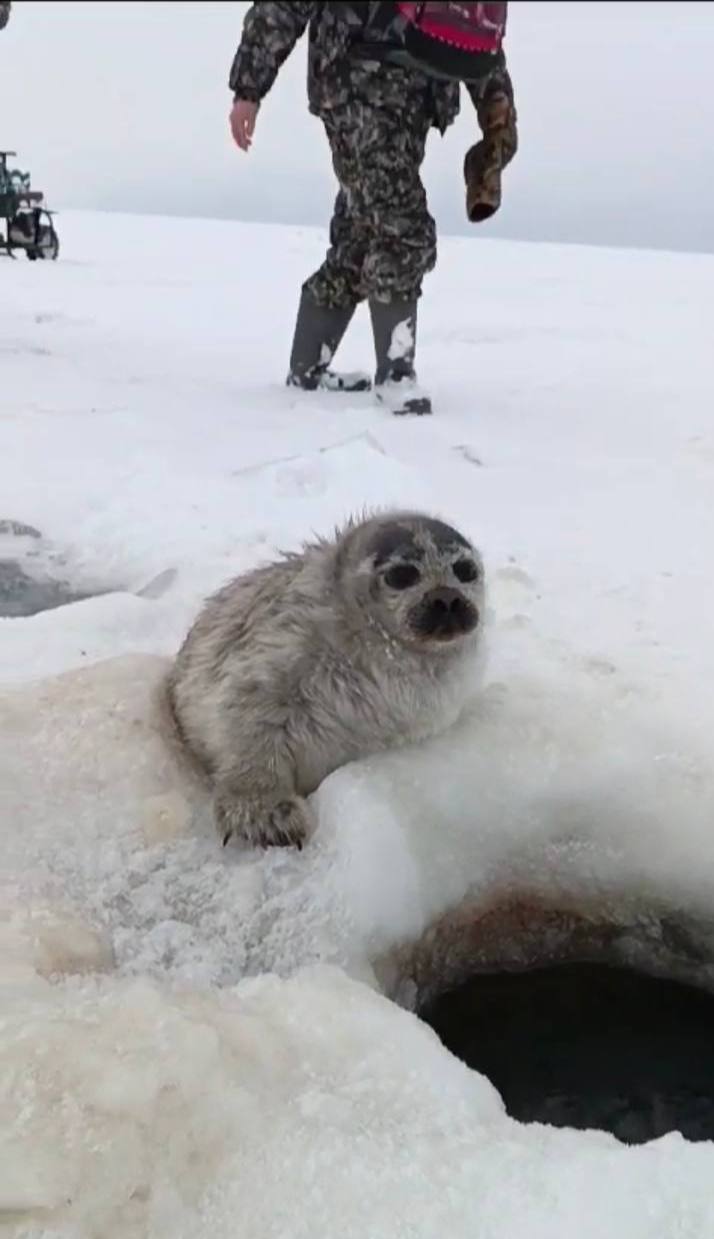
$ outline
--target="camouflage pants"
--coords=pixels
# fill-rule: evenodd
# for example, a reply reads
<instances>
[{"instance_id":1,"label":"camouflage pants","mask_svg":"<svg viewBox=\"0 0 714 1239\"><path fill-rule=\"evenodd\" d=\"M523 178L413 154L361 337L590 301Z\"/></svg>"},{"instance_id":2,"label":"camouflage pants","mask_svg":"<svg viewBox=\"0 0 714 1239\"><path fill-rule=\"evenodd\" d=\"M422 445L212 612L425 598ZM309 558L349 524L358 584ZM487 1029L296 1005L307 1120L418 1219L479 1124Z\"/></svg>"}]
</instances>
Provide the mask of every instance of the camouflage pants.
<instances>
[{"instance_id":1,"label":"camouflage pants","mask_svg":"<svg viewBox=\"0 0 714 1239\"><path fill-rule=\"evenodd\" d=\"M330 246L323 264L304 284L321 305L345 307L369 297L382 301L407 300L420 295L423 277L436 265L436 231L420 176L430 121L425 109L406 110L372 106L357 99L346 108L338 109L324 118L339 187L330 228Z\"/></svg>"}]
</instances>

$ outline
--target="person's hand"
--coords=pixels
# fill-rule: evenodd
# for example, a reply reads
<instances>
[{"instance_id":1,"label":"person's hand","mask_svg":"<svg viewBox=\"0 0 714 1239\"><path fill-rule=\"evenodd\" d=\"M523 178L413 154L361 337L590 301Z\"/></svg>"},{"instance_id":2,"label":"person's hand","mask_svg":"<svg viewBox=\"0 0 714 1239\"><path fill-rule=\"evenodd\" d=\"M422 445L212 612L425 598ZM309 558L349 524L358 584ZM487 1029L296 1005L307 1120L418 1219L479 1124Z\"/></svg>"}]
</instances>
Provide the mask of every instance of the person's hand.
<instances>
[{"instance_id":1,"label":"person's hand","mask_svg":"<svg viewBox=\"0 0 714 1239\"><path fill-rule=\"evenodd\" d=\"M248 151L251 145L258 109L258 103L241 99L235 101L231 110L229 119L232 135L238 147L244 151Z\"/></svg>"}]
</instances>

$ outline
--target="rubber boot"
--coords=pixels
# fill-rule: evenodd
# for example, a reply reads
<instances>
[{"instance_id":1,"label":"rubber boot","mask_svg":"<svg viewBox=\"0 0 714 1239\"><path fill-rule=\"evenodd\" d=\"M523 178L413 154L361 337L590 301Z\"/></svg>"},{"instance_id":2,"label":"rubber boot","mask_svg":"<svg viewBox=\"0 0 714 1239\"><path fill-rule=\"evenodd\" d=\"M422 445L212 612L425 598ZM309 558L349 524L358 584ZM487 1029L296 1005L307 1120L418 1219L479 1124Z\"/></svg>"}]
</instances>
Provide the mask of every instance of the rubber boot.
<instances>
[{"instance_id":1,"label":"rubber boot","mask_svg":"<svg viewBox=\"0 0 714 1239\"><path fill-rule=\"evenodd\" d=\"M373 300L369 303L374 339L376 359L375 392L377 399L395 415L426 415L432 413L432 405L429 396L419 388L414 367L417 317L417 299L409 301L395 301L387 303Z\"/></svg>"},{"instance_id":2,"label":"rubber boot","mask_svg":"<svg viewBox=\"0 0 714 1239\"><path fill-rule=\"evenodd\" d=\"M331 370L330 364L352 318L356 307L328 307L318 304L308 291L302 289L292 347L287 385L311 391L319 389L350 392L370 390L371 382L369 376L363 373L341 374Z\"/></svg>"}]
</instances>

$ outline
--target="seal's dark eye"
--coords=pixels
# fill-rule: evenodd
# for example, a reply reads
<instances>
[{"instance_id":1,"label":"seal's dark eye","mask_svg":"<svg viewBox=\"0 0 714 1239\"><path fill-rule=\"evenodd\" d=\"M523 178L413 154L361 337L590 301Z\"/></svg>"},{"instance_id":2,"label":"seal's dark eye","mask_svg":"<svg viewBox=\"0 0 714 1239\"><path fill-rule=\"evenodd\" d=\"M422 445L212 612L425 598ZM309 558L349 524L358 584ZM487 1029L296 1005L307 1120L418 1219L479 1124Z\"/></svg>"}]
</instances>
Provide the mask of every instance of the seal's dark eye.
<instances>
[{"instance_id":1,"label":"seal's dark eye","mask_svg":"<svg viewBox=\"0 0 714 1239\"><path fill-rule=\"evenodd\" d=\"M476 565L473 561L464 558L456 561L453 565L454 574L461 583L467 583L474 582L478 577L478 569Z\"/></svg>"},{"instance_id":2,"label":"seal's dark eye","mask_svg":"<svg viewBox=\"0 0 714 1239\"><path fill-rule=\"evenodd\" d=\"M397 590L403 590L415 585L419 582L421 573L418 568L413 564L397 564L390 568L385 574L384 579L386 584L391 588Z\"/></svg>"}]
</instances>

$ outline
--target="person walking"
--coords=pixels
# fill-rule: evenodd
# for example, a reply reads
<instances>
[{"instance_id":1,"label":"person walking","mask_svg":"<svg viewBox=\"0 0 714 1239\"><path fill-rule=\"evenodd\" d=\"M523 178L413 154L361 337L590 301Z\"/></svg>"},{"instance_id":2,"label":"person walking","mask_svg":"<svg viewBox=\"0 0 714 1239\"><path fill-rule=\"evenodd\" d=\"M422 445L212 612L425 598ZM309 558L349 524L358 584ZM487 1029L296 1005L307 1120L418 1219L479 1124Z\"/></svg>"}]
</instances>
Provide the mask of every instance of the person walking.
<instances>
[{"instance_id":1,"label":"person walking","mask_svg":"<svg viewBox=\"0 0 714 1239\"><path fill-rule=\"evenodd\" d=\"M377 398L395 414L431 414L431 398L418 384L416 369L417 310L424 278L436 266L436 230L420 175L428 132L435 127L442 135L458 115L462 81L474 105L483 137L468 150L463 167L468 218L475 222L490 217L501 203L501 173L516 153L518 141L514 94L503 47L508 5L480 3L310 3L258 1L249 7L228 80L234 99L229 122L238 148L250 150L261 104L299 38L309 29L308 78L309 110L323 121L338 183L325 261L302 285L286 382L303 389L362 390L372 385L367 375L348 376L332 370L332 360L359 303L368 301L376 356L374 383Z\"/></svg>"}]
</instances>

